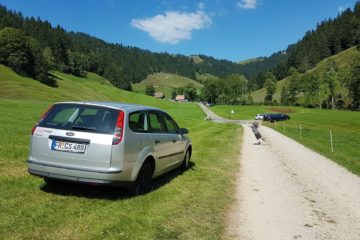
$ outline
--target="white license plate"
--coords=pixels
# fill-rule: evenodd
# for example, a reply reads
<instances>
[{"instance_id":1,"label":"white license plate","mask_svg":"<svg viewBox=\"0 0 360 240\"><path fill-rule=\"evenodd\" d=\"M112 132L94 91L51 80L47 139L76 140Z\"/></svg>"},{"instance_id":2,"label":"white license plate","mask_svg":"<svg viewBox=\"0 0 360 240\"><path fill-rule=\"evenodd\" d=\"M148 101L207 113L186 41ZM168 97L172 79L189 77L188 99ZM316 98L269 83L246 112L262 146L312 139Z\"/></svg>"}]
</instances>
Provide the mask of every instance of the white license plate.
<instances>
[{"instance_id":1,"label":"white license plate","mask_svg":"<svg viewBox=\"0 0 360 240\"><path fill-rule=\"evenodd\" d=\"M76 143L65 142L53 140L51 145L51 149L53 150L60 151L76 153L85 153L86 148L86 144L82 144Z\"/></svg>"}]
</instances>

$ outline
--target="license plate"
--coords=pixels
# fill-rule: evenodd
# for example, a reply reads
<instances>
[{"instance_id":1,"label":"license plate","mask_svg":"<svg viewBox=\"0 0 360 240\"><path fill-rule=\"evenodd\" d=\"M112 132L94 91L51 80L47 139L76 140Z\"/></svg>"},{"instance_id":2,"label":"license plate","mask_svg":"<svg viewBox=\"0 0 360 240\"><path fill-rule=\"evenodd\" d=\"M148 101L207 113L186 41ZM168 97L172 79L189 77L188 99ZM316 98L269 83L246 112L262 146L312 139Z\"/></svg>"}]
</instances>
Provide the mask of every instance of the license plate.
<instances>
[{"instance_id":1,"label":"license plate","mask_svg":"<svg viewBox=\"0 0 360 240\"><path fill-rule=\"evenodd\" d=\"M82 144L76 143L65 142L53 140L51 145L51 149L53 150L66 152L77 153L85 153L86 148L86 144Z\"/></svg>"}]
</instances>

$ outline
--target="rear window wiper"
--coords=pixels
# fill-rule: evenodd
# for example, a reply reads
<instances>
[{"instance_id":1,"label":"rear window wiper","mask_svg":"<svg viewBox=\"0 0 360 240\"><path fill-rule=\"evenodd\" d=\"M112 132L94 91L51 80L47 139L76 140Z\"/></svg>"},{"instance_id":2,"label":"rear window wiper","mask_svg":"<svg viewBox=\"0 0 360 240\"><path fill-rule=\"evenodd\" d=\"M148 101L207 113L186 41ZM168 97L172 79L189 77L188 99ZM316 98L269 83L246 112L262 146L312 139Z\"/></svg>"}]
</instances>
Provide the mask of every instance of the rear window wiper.
<instances>
[{"instance_id":1,"label":"rear window wiper","mask_svg":"<svg viewBox=\"0 0 360 240\"><path fill-rule=\"evenodd\" d=\"M92 131L96 131L96 128L94 127L78 126L72 126L71 128L75 130L85 130Z\"/></svg>"}]
</instances>

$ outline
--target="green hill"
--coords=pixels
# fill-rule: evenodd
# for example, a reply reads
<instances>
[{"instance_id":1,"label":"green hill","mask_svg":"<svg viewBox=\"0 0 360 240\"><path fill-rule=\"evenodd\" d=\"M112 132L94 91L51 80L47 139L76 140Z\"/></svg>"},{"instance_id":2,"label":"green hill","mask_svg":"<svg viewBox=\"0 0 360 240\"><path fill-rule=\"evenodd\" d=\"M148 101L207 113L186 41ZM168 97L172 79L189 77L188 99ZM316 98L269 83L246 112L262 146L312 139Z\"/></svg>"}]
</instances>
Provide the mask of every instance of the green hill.
<instances>
[{"instance_id":1,"label":"green hill","mask_svg":"<svg viewBox=\"0 0 360 240\"><path fill-rule=\"evenodd\" d=\"M207 73L201 73L203 74L196 73L196 77L197 81L201 82L199 83L204 83L206 80L211 79L220 79L220 78L214 75Z\"/></svg>"},{"instance_id":2,"label":"green hill","mask_svg":"<svg viewBox=\"0 0 360 240\"><path fill-rule=\"evenodd\" d=\"M40 101L87 100L114 101L153 105L164 105L154 98L131 92L121 90L115 87L106 79L94 73L88 73L86 78L82 78L67 74L55 71L52 72L56 79L57 83L57 87L51 87L43 84L36 80L18 75L9 68L3 65L0 65L0 99L24 99Z\"/></svg>"},{"instance_id":3,"label":"green hill","mask_svg":"<svg viewBox=\"0 0 360 240\"><path fill-rule=\"evenodd\" d=\"M260 57L258 58L253 58L242 61L241 61L237 64L245 65L251 63L260 62L258 61L263 61L264 59Z\"/></svg>"},{"instance_id":4,"label":"green hill","mask_svg":"<svg viewBox=\"0 0 360 240\"><path fill-rule=\"evenodd\" d=\"M260 103L264 102L264 100L266 93L266 89L264 88L262 88L258 90L252 92L251 95L252 96L255 103ZM287 85L288 83L288 77L277 82L277 85L276 92L273 96L273 99L277 101L280 101L280 95L282 87Z\"/></svg>"},{"instance_id":5,"label":"green hill","mask_svg":"<svg viewBox=\"0 0 360 240\"><path fill-rule=\"evenodd\" d=\"M189 78L184 77L174 74L160 73L156 73L148 76L146 79L139 83L133 84L133 90L140 93L145 93L145 89L147 85L153 85L155 89L156 92L162 92L165 94L165 98L167 98L167 99L171 97L172 90L175 88L183 87L189 84L192 84L198 89L202 88L202 84Z\"/></svg>"},{"instance_id":6,"label":"green hill","mask_svg":"<svg viewBox=\"0 0 360 240\"><path fill-rule=\"evenodd\" d=\"M352 47L333 56L327 58L318 63L315 68L309 70L300 76L304 77L309 76L316 78L319 81L323 80L322 77L331 62L335 62L338 69L339 78L335 81L335 95L346 95L347 91L344 86L340 83L339 79L349 69L351 64L354 60L360 53L356 47ZM280 103L281 91L284 86L288 86L290 77L287 77L277 82L277 87L276 92L272 98ZM263 102L266 94L266 89L262 88L251 93L255 103L259 103ZM329 94L329 90L327 84L323 84L320 88L320 99L324 100ZM309 97L310 104L315 105L319 105L319 95ZM299 94L297 103L303 104L305 100L304 94Z\"/></svg>"},{"instance_id":7,"label":"green hill","mask_svg":"<svg viewBox=\"0 0 360 240\"><path fill-rule=\"evenodd\" d=\"M197 55L193 55L189 57L193 60L193 61L195 64L202 63L203 62L203 58L202 60L201 57Z\"/></svg>"}]
</instances>

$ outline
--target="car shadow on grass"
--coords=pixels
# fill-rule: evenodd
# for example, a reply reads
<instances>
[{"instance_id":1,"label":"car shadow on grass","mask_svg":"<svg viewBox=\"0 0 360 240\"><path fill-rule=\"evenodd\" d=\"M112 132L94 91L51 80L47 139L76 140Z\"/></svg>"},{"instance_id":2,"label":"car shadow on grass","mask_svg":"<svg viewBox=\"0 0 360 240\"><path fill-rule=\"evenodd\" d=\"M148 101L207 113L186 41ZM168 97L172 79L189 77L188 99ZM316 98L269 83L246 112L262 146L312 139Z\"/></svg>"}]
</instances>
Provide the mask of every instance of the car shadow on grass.
<instances>
[{"instance_id":1,"label":"car shadow on grass","mask_svg":"<svg viewBox=\"0 0 360 240\"><path fill-rule=\"evenodd\" d=\"M86 197L84 198L94 199L117 200L132 198L137 196L132 196L126 188L110 186L101 186L85 184L78 183L57 181L47 182L49 183L44 182L40 189L44 192L57 195L65 196ZM174 179L179 176L183 174L187 171L194 170L195 162L189 162L189 168L186 170L180 169L178 168L157 178L153 180L153 187L151 191L154 191L169 183Z\"/></svg>"}]
</instances>

